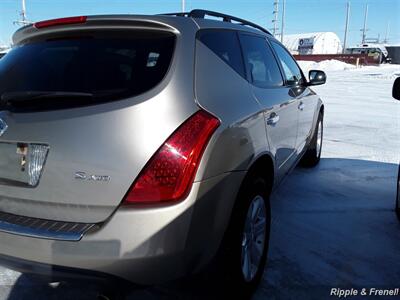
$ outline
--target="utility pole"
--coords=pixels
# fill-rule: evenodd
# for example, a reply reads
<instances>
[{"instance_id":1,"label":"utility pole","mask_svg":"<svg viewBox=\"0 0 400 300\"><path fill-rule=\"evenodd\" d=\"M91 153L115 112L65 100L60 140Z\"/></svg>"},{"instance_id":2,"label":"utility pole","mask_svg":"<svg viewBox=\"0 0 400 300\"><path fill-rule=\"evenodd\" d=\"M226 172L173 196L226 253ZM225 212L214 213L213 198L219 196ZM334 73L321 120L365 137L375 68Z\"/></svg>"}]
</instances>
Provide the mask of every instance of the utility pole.
<instances>
[{"instance_id":1,"label":"utility pole","mask_svg":"<svg viewBox=\"0 0 400 300\"><path fill-rule=\"evenodd\" d=\"M348 30L350 14L350 1L348 1L347 4L347 12L346 16L345 31L344 36L343 51L342 51L344 54L347 47L347 40Z\"/></svg>"},{"instance_id":2,"label":"utility pole","mask_svg":"<svg viewBox=\"0 0 400 300\"><path fill-rule=\"evenodd\" d=\"M182 0L182 12L185 12L185 0Z\"/></svg>"},{"instance_id":3,"label":"utility pole","mask_svg":"<svg viewBox=\"0 0 400 300\"><path fill-rule=\"evenodd\" d=\"M273 35L275 36L277 35L278 27L278 23L279 5L279 0L275 0L273 4L274 6L273 15L274 17L272 21L273 23Z\"/></svg>"},{"instance_id":4,"label":"utility pole","mask_svg":"<svg viewBox=\"0 0 400 300\"><path fill-rule=\"evenodd\" d=\"M362 31L362 44L365 44L366 37L366 33L368 29L367 30L367 25L368 9L368 3L366 6L364 20L364 25Z\"/></svg>"},{"instance_id":5,"label":"utility pole","mask_svg":"<svg viewBox=\"0 0 400 300\"><path fill-rule=\"evenodd\" d=\"M387 44L388 42L388 38L390 26L390 22L387 22L387 27L386 29L384 43Z\"/></svg>"},{"instance_id":6,"label":"utility pole","mask_svg":"<svg viewBox=\"0 0 400 300\"><path fill-rule=\"evenodd\" d=\"M26 14L26 5L25 0L22 0L22 9L20 14L21 18L21 20L14 21L14 24L18 25L22 25L23 26L31 24L33 22L28 21Z\"/></svg>"},{"instance_id":7,"label":"utility pole","mask_svg":"<svg viewBox=\"0 0 400 300\"><path fill-rule=\"evenodd\" d=\"M286 4L285 5L286 1L286 0L283 0L282 7L282 15L281 32L281 43L283 43L284 32L285 20L285 14L286 6L285 8Z\"/></svg>"},{"instance_id":8,"label":"utility pole","mask_svg":"<svg viewBox=\"0 0 400 300\"><path fill-rule=\"evenodd\" d=\"M25 0L22 0L22 10L21 12L22 22L26 22L27 21L26 14L26 5Z\"/></svg>"}]
</instances>

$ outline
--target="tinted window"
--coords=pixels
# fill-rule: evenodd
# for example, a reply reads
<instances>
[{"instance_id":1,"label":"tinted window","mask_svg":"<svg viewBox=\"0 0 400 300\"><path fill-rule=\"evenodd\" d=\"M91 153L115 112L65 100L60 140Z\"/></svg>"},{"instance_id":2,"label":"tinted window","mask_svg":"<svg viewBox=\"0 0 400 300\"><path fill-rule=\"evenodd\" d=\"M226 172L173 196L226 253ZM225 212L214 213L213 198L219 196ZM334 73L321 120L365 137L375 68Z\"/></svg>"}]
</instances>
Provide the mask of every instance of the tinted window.
<instances>
[{"instance_id":1,"label":"tinted window","mask_svg":"<svg viewBox=\"0 0 400 300\"><path fill-rule=\"evenodd\" d=\"M129 37L124 36L118 37L114 32L114 36L88 36L77 38L54 39L45 41L38 41L15 48L0 60L0 94L29 91L72 92L93 94L93 103L112 100L140 94L149 90L159 83L165 75L169 67L173 53L175 37L171 34L155 33L137 36L130 33Z\"/></svg>"},{"instance_id":2,"label":"tinted window","mask_svg":"<svg viewBox=\"0 0 400 300\"><path fill-rule=\"evenodd\" d=\"M287 83L290 85L302 84L303 82L303 78L302 73L300 69L297 65L295 61L292 57L283 46L273 41L271 41L271 43L276 52L277 55L281 63Z\"/></svg>"},{"instance_id":3,"label":"tinted window","mask_svg":"<svg viewBox=\"0 0 400 300\"><path fill-rule=\"evenodd\" d=\"M236 32L232 31L224 30L226 31L201 31L199 38L201 42L202 42L232 68L237 72L243 77L245 76L244 68L241 53L240 46Z\"/></svg>"},{"instance_id":4,"label":"tinted window","mask_svg":"<svg viewBox=\"0 0 400 300\"><path fill-rule=\"evenodd\" d=\"M256 86L264 88L278 86L282 86L283 82L279 68L271 49L264 38L250 35L242 35L240 37L242 45L245 63L252 83Z\"/></svg>"}]
</instances>

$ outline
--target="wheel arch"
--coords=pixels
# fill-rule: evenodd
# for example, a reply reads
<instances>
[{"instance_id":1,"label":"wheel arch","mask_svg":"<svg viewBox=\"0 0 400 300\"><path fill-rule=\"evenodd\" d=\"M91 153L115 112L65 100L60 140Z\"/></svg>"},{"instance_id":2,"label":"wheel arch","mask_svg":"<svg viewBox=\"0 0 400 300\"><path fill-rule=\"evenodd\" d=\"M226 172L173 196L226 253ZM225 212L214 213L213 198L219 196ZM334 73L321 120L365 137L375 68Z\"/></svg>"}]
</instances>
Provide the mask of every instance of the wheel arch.
<instances>
[{"instance_id":1,"label":"wheel arch","mask_svg":"<svg viewBox=\"0 0 400 300\"><path fill-rule=\"evenodd\" d=\"M323 116L324 114L324 104L321 104L321 106L319 110L320 114L321 112Z\"/></svg>"},{"instance_id":2,"label":"wheel arch","mask_svg":"<svg viewBox=\"0 0 400 300\"><path fill-rule=\"evenodd\" d=\"M242 193L246 190L246 186L250 184L251 180L256 177L260 177L264 179L266 183L268 188L267 192L269 195L272 191L274 185L275 173L275 165L273 157L270 153L262 153L251 162L245 176L242 181L237 193L236 198L233 204L231 213L230 218L230 223L237 209L240 204L241 197Z\"/></svg>"},{"instance_id":3,"label":"wheel arch","mask_svg":"<svg viewBox=\"0 0 400 300\"><path fill-rule=\"evenodd\" d=\"M231 242L237 240L237 236L238 230L242 230L244 224L241 223L243 216L247 214L247 209L243 209L249 194L247 188L256 182L254 180L260 177L264 179L267 185L268 190L267 193L270 194L274 183L274 178L275 176L273 156L269 153L264 153L257 157L256 157L250 165L244 178L241 184L230 215L229 224L224 235L222 251L222 257L227 257L226 252L229 256L238 252L232 251ZM265 258L268 252L270 225L268 225L268 235L266 245L265 256L263 260L265 265ZM265 199L269 203L266 203L268 212L267 211L268 217L267 218L271 223L271 214L269 200Z\"/></svg>"},{"instance_id":4,"label":"wheel arch","mask_svg":"<svg viewBox=\"0 0 400 300\"><path fill-rule=\"evenodd\" d=\"M312 137L314 134L317 126L317 122L320 114L322 114L322 117L324 117L324 105L321 100L319 105L319 109L318 106L314 113L313 125L312 128L310 137Z\"/></svg>"},{"instance_id":5,"label":"wheel arch","mask_svg":"<svg viewBox=\"0 0 400 300\"><path fill-rule=\"evenodd\" d=\"M249 168L240 188L241 191L249 180L257 176L261 177L266 181L268 189L268 193L271 192L274 185L275 175L275 164L271 154L267 153L263 153L263 154L259 156L250 164Z\"/></svg>"}]
</instances>

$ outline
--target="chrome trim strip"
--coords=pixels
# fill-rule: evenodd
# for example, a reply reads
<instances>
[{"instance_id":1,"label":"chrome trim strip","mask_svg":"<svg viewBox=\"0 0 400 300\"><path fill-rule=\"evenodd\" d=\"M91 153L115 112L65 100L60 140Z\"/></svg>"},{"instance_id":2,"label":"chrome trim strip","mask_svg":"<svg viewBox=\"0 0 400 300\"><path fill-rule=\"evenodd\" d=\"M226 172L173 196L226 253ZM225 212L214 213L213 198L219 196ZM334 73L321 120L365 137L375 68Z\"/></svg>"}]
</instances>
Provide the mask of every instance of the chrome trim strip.
<instances>
[{"instance_id":1,"label":"chrome trim strip","mask_svg":"<svg viewBox=\"0 0 400 300\"><path fill-rule=\"evenodd\" d=\"M0 232L36 238L69 241L79 241L88 230L92 228L95 224L84 223L68 222L54 221L43 219L20 216L8 213L0 212Z\"/></svg>"}]
</instances>

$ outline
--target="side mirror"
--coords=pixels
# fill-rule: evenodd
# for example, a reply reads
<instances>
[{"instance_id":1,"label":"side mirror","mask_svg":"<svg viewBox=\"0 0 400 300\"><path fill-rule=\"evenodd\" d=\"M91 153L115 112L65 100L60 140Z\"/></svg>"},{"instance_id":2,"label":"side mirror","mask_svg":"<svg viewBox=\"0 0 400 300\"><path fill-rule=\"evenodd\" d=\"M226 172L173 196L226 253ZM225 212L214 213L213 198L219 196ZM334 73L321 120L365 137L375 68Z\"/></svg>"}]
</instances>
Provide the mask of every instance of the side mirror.
<instances>
[{"instance_id":1,"label":"side mirror","mask_svg":"<svg viewBox=\"0 0 400 300\"><path fill-rule=\"evenodd\" d=\"M317 70L310 70L309 73L309 80L308 85L310 86L321 85L326 83L326 75L323 71Z\"/></svg>"},{"instance_id":2,"label":"side mirror","mask_svg":"<svg viewBox=\"0 0 400 300\"><path fill-rule=\"evenodd\" d=\"M398 99L396 100L400 100L400 77L398 77L395 81L393 86L393 90L392 92L393 98Z\"/></svg>"}]
</instances>

